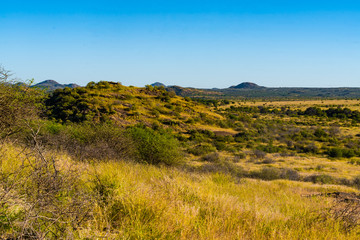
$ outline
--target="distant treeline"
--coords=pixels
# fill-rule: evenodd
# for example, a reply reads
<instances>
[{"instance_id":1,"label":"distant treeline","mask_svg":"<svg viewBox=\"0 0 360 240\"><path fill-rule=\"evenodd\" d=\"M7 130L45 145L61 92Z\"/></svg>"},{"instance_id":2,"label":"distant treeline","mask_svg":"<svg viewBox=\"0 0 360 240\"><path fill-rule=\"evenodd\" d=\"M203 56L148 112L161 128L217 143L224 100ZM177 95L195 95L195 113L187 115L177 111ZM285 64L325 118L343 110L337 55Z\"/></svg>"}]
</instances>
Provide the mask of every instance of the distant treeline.
<instances>
[{"instance_id":1,"label":"distant treeline","mask_svg":"<svg viewBox=\"0 0 360 240\"><path fill-rule=\"evenodd\" d=\"M251 113L272 114L292 116L313 116L333 118L344 119L351 119L357 122L360 122L360 112L357 110L352 110L348 108L343 108L339 107L335 108L332 107L327 109L322 109L318 107L309 107L305 110L297 109L291 109L288 107L281 107L280 109L263 106L248 106L236 107L232 106L227 110L230 112L244 112Z\"/></svg>"}]
</instances>

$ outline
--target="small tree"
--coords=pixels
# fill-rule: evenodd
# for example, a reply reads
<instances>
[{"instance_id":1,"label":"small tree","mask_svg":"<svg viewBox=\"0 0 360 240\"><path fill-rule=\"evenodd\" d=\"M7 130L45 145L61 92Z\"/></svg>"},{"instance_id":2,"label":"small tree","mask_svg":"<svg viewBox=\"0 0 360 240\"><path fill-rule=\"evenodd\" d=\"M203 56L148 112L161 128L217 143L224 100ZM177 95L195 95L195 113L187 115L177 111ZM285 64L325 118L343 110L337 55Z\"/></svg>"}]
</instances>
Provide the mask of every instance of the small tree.
<instances>
[{"instance_id":1,"label":"small tree","mask_svg":"<svg viewBox=\"0 0 360 240\"><path fill-rule=\"evenodd\" d=\"M30 88L30 84L28 84L21 82L17 82L10 78L12 74L7 70L0 66L0 138L4 139L16 133L20 132L22 128L24 128L24 124L38 115L39 110L41 106L41 100L44 96L42 92L38 90Z\"/></svg>"}]
</instances>

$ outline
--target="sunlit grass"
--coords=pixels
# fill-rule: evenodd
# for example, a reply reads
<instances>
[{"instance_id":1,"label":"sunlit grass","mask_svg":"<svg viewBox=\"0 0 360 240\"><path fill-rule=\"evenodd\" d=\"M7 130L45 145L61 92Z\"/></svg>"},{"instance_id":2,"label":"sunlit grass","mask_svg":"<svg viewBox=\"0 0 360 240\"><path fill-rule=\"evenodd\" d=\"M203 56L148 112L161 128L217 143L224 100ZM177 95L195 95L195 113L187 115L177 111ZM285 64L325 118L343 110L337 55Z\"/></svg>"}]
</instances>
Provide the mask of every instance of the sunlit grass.
<instances>
[{"instance_id":1,"label":"sunlit grass","mask_svg":"<svg viewBox=\"0 0 360 240\"><path fill-rule=\"evenodd\" d=\"M306 194L336 191L354 191L353 189L337 186L323 186L282 180L269 182L248 179L236 180L227 175L219 174L209 174L205 175L186 173L173 169L168 169L142 165L119 162L103 163L94 166L100 178L112 183L114 187L114 194L111 198L109 205L114 216L112 219L107 219L108 224L112 225L120 231L118 236L128 238L221 239L343 239L356 238L356 235L347 235L341 229L341 224L330 219L322 219L318 217L332 204L331 200L320 197L305 197Z\"/></svg>"},{"instance_id":2,"label":"sunlit grass","mask_svg":"<svg viewBox=\"0 0 360 240\"><path fill-rule=\"evenodd\" d=\"M91 218L84 222L81 227L72 230L72 237L82 239L106 238L111 239L358 239L357 228L347 233L343 228L341 222L333 220L327 213L327 209L334 203L331 199L319 196L309 197L313 194L338 191L347 192L357 192L353 188L331 185L321 185L283 180L271 181L265 181L249 179L238 179L222 173L209 174L191 173L175 168L159 167L129 162L115 161L85 163L74 163L67 155L47 153L58 160L59 170L68 171L70 165L73 170L77 170L81 173L79 180L92 199ZM19 149L10 145L3 145L1 149L7 153L2 155L2 172L13 170L12 166L17 166Z\"/></svg>"},{"instance_id":3,"label":"sunlit grass","mask_svg":"<svg viewBox=\"0 0 360 240\"><path fill-rule=\"evenodd\" d=\"M342 178L347 178L349 179L360 175L360 166L352 164L350 160L345 158L341 159L331 159L323 157L311 156L287 156L283 157L278 154L267 154L266 158L272 160L271 163L265 164L260 163L265 159L255 159L251 156L245 159L240 159L237 164L243 167L245 170L250 171L258 170L266 166L269 166L279 168L288 168L296 170L300 172L300 174L304 176L312 174L318 174L325 173L335 177ZM353 158L354 161L358 158Z\"/></svg>"},{"instance_id":4,"label":"sunlit grass","mask_svg":"<svg viewBox=\"0 0 360 240\"><path fill-rule=\"evenodd\" d=\"M304 110L309 107L313 107L328 108L329 106L336 107L336 106L347 107L353 110L360 110L360 101L356 99L333 99L335 100L327 99L321 100L287 100L275 101L277 100L263 101L252 100L246 101L234 101L236 102L225 106L221 106L220 108L225 108L231 106L260 106L275 107L280 108L278 107L286 106L299 109Z\"/></svg>"}]
</instances>

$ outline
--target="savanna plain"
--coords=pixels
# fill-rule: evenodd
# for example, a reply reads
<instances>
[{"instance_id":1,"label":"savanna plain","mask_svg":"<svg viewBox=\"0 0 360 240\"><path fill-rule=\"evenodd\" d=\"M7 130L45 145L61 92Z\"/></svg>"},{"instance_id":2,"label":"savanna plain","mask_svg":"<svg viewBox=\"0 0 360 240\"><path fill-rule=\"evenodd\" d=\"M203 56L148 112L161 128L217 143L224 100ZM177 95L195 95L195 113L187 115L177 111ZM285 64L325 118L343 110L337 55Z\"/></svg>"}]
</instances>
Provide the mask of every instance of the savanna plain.
<instances>
[{"instance_id":1,"label":"savanna plain","mask_svg":"<svg viewBox=\"0 0 360 240\"><path fill-rule=\"evenodd\" d=\"M360 239L360 149L360 101L356 99L284 99L280 100L239 98L210 99L182 97L164 88L149 85L143 88L128 86L112 82L89 82L86 87L66 88L51 91L33 88L28 83L11 83L6 70L1 70L0 96L0 234L2 239Z\"/></svg>"}]
</instances>

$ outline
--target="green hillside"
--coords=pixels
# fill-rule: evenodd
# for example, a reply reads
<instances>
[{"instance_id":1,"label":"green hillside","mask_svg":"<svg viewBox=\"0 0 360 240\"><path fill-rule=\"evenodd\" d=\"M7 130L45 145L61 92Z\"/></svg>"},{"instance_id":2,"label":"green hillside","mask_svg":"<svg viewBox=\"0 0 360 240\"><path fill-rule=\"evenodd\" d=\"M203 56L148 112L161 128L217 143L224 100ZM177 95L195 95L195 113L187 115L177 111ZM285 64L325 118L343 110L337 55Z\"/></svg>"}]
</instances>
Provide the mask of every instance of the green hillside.
<instances>
[{"instance_id":1,"label":"green hillside","mask_svg":"<svg viewBox=\"0 0 360 240\"><path fill-rule=\"evenodd\" d=\"M204 105L194 102L190 99L177 96L174 92L165 90L165 87L154 87L149 85L145 88L131 87L124 86L119 83L107 82L101 82L97 83L90 83L85 87L70 88L58 89L51 93L45 102L48 117L60 122L83 122L87 121L102 122L111 121L120 126L132 125L138 123L142 123L148 126L157 125L168 126L178 130L191 129L194 125L209 122L215 122L224 118L220 115L216 113Z\"/></svg>"}]
</instances>

